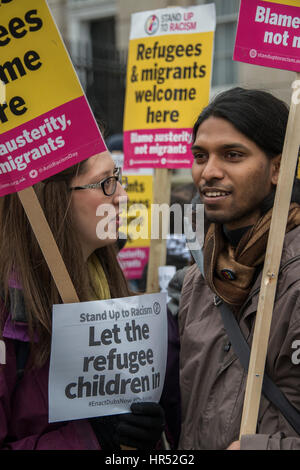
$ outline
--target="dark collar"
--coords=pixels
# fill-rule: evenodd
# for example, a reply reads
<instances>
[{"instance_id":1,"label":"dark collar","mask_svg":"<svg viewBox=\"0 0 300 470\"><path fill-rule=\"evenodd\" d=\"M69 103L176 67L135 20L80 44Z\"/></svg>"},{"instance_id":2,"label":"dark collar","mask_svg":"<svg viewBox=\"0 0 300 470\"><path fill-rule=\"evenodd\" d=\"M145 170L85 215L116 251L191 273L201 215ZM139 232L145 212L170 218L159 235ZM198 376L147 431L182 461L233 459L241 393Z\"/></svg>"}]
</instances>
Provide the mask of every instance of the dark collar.
<instances>
[{"instance_id":1,"label":"dark collar","mask_svg":"<svg viewBox=\"0 0 300 470\"><path fill-rule=\"evenodd\" d=\"M223 232L226 238L229 242L231 246L236 247L244 234L252 227L252 226L253 225L240 228L233 230L228 230L223 224L222 229L223 227Z\"/></svg>"}]
</instances>

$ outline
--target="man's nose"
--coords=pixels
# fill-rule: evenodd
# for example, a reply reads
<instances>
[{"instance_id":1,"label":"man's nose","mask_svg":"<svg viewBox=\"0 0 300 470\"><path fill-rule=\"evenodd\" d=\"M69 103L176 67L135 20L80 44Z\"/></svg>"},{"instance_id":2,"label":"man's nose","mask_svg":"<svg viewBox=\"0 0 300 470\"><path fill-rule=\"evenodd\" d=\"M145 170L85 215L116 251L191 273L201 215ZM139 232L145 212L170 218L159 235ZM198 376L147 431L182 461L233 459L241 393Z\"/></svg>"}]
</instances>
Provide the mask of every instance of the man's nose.
<instances>
[{"instance_id":1,"label":"man's nose","mask_svg":"<svg viewBox=\"0 0 300 470\"><path fill-rule=\"evenodd\" d=\"M223 163L218 156L214 155L210 155L212 156L209 156L208 160L203 169L201 176L201 178L205 180L206 181L210 181L214 179L220 179L224 178L224 172Z\"/></svg>"}]
</instances>

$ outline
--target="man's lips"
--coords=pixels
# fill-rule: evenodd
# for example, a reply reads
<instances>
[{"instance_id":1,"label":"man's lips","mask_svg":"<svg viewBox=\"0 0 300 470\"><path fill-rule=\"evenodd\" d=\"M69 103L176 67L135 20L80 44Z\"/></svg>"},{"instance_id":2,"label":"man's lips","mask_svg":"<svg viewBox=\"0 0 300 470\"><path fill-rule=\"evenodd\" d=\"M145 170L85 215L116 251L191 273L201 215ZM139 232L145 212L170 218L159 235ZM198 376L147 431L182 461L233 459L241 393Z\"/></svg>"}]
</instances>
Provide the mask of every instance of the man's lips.
<instances>
[{"instance_id":1,"label":"man's lips","mask_svg":"<svg viewBox=\"0 0 300 470\"><path fill-rule=\"evenodd\" d=\"M230 196L231 192L220 188L205 188L202 190L200 190L200 195L202 198L204 204L213 204L221 201L225 199L229 196Z\"/></svg>"}]
</instances>

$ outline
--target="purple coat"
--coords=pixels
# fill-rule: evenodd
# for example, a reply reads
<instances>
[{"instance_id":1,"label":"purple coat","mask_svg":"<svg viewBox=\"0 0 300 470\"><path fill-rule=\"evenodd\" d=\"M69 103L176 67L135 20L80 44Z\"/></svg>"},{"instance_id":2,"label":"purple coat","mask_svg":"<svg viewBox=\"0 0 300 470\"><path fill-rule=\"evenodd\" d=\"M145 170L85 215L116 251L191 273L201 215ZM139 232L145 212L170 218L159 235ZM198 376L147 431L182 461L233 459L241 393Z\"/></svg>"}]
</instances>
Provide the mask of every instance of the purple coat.
<instances>
[{"instance_id":1,"label":"purple coat","mask_svg":"<svg viewBox=\"0 0 300 470\"><path fill-rule=\"evenodd\" d=\"M23 450L101 450L98 441L88 420L77 420L68 422L48 423L48 384L49 362L39 369L32 371L26 371L22 379L17 383L16 357L15 350L15 340L29 341L27 333L27 324L18 322L13 323L8 314L3 331L3 339L6 345L6 365L1 365L0 374L0 449Z\"/></svg>"}]
</instances>

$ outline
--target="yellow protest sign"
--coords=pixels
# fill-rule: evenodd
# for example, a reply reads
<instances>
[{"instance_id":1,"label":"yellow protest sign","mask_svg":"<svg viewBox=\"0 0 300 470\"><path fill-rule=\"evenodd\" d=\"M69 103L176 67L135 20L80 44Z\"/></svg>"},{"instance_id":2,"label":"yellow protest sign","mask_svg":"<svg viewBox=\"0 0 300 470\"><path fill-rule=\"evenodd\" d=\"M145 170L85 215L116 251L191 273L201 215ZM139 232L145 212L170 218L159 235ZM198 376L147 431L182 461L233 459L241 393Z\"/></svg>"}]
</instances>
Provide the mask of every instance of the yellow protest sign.
<instances>
[{"instance_id":1,"label":"yellow protest sign","mask_svg":"<svg viewBox=\"0 0 300 470\"><path fill-rule=\"evenodd\" d=\"M186 168L191 166L192 160L189 144L191 129L202 108L208 104L210 87L215 23L215 8L213 4L185 8L175 7L138 13L132 16L131 32L127 70L127 82L124 123L124 142L125 168Z\"/></svg>"},{"instance_id":2,"label":"yellow protest sign","mask_svg":"<svg viewBox=\"0 0 300 470\"><path fill-rule=\"evenodd\" d=\"M146 38L141 45L140 39L132 41L130 45L132 52L129 57L128 66L132 72L129 78L134 93L128 93L127 105L129 109L134 107L137 113L127 113L125 119L125 130L135 130L137 122L145 129L152 129L161 128L163 123L171 128L188 128L191 124L191 117L187 111L186 105L196 100L197 96L197 82L207 76L207 66L210 62L212 51L212 44L213 32L201 34L201 43L198 34L181 35L180 42L176 47L170 47L170 38L166 36L161 37L159 41L155 38ZM206 105L210 86L210 80L203 80L202 92L198 94L200 101L200 106ZM193 110L195 119L199 110L199 106ZM151 54L151 60L146 58Z\"/></svg>"},{"instance_id":3,"label":"yellow protest sign","mask_svg":"<svg viewBox=\"0 0 300 470\"><path fill-rule=\"evenodd\" d=\"M45 1L28 0L20 2L13 0L10 4L1 8L1 35L0 39L1 53L0 79L7 85L10 96L21 95L25 103L31 103L27 110L17 121L18 126L44 113L65 102L76 98L82 95L82 89L78 80L74 81L74 70L70 61L66 59L66 53ZM1 123L1 134L16 126L16 118L3 110L0 115Z\"/></svg>"},{"instance_id":4,"label":"yellow protest sign","mask_svg":"<svg viewBox=\"0 0 300 470\"><path fill-rule=\"evenodd\" d=\"M277 3L279 4L292 6L299 7L299 0L263 0L270 3Z\"/></svg>"},{"instance_id":5,"label":"yellow protest sign","mask_svg":"<svg viewBox=\"0 0 300 470\"><path fill-rule=\"evenodd\" d=\"M119 233L125 235L127 239L126 246L119 252L119 259L125 275L127 279L140 279L149 257L151 233L151 207L153 200L153 178L151 171L145 174L147 170L141 170L138 174L137 170L134 174L130 172L122 172L128 179L127 193L129 198L127 205L127 213L122 213L122 217L126 216L125 222L120 226Z\"/></svg>"},{"instance_id":6,"label":"yellow protest sign","mask_svg":"<svg viewBox=\"0 0 300 470\"><path fill-rule=\"evenodd\" d=\"M0 106L0 196L24 189L86 158L106 150L99 130L58 30L45 0L1 0L0 35L0 81L1 85Z\"/></svg>"}]
</instances>

